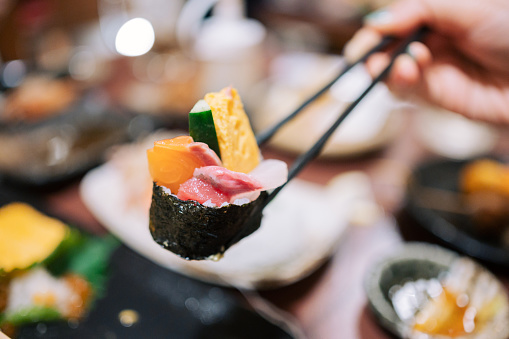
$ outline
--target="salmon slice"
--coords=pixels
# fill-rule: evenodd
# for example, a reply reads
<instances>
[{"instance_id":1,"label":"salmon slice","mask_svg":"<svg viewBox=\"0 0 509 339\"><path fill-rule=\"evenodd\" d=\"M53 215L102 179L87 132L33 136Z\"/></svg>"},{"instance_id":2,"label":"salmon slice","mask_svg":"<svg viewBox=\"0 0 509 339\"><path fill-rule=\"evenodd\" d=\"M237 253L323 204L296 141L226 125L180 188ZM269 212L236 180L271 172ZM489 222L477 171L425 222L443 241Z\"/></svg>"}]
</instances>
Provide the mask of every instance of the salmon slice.
<instances>
[{"instance_id":1,"label":"salmon slice","mask_svg":"<svg viewBox=\"0 0 509 339\"><path fill-rule=\"evenodd\" d=\"M177 193L180 185L192 177L195 169L204 166L221 166L221 161L217 155L204 143L194 142L190 136L181 136L175 138L156 141L153 148L147 151L149 170L152 179L159 185L164 186L170 189L172 193Z\"/></svg>"}]
</instances>

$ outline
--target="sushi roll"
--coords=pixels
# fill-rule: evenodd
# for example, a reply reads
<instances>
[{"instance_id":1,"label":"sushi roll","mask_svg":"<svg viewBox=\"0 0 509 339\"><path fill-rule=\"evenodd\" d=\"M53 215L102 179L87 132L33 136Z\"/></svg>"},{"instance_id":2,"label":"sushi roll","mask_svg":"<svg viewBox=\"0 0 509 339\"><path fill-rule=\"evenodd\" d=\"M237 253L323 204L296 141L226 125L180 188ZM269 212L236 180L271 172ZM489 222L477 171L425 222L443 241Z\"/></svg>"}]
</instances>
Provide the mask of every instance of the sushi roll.
<instances>
[{"instance_id":1,"label":"sushi roll","mask_svg":"<svg viewBox=\"0 0 509 339\"><path fill-rule=\"evenodd\" d=\"M102 238L89 237L58 220L45 215L24 203L14 202L0 208L0 330L14 336L18 327L33 323L64 320L78 320L84 317L94 301L104 287L106 270L110 254L118 245L118 241L112 237Z\"/></svg>"},{"instance_id":2,"label":"sushi roll","mask_svg":"<svg viewBox=\"0 0 509 339\"><path fill-rule=\"evenodd\" d=\"M229 247L259 229L262 217L262 210L266 203L268 195L267 191L282 185L287 181L288 170L286 163L275 159L263 160L248 119L237 91L232 88L225 88L219 92L207 94L203 100L198 101L189 114L189 135L155 142L153 147L147 151L149 169L153 182L153 192L150 210L149 227L153 239L164 248L188 260L219 259Z\"/></svg>"}]
</instances>

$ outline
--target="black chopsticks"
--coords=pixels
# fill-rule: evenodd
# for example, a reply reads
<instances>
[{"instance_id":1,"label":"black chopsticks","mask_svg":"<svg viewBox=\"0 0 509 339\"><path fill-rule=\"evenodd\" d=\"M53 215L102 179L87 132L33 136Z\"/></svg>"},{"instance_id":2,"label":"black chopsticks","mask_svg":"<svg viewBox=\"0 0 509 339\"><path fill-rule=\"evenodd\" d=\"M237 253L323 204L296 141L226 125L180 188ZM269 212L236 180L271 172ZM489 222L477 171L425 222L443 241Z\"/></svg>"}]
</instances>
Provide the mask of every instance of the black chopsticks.
<instances>
[{"instance_id":1,"label":"black chopsticks","mask_svg":"<svg viewBox=\"0 0 509 339\"><path fill-rule=\"evenodd\" d=\"M387 76L394 63L397 56L404 53L410 43L421 40L428 30L426 27L421 27L416 31L401 42L392 55L389 63L383 71L378 76L374 78L370 84L359 97L348 106L335 122L308 151L297 158L294 162L289 170L287 182L283 185L271 192L264 205L266 205L280 192L282 188L302 170L310 161L317 157L330 137L338 127L371 90L375 85ZM384 48L395 39L392 37L386 37L377 45L370 50L354 63L348 64L343 68L337 77L322 88L314 95L288 116L280 122L257 136L257 140L260 145L265 142L277 132L277 130L297 115L301 110L331 87L337 80L355 65L366 60L372 54Z\"/></svg>"},{"instance_id":2,"label":"black chopsticks","mask_svg":"<svg viewBox=\"0 0 509 339\"><path fill-rule=\"evenodd\" d=\"M355 66L360 63L365 61L373 54L384 49L390 44L396 40L394 36L388 36L383 38L380 42L360 58L354 62L345 64L341 69L337 76L336 76L328 83L321 88L291 113L275 125L260 133L255 137L259 146L260 146L267 142L281 127L294 118L306 107L323 94L340 78Z\"/></svg>"}]
</instances>

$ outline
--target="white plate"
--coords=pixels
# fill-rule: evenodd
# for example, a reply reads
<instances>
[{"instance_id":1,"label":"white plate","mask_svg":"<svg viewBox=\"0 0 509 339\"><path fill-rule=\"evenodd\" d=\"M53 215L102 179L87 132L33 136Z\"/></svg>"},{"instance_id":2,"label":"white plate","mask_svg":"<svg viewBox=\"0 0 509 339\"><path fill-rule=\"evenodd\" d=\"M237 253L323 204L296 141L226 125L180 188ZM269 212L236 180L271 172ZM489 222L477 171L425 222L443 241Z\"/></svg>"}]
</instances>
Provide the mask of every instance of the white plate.
<instances>
[{"instance_id":1,"label":"white plate","mask_svg":"<svg viewBox=\"0 0 509 339\"><path fill-rule=\"evenodd\" d=\"M290 53L277 57L272 65L271 77L257 87L255 98L249 103L253 106L251 119L256 130L262 131L279 122L332 78L343 66L342 58L335 56L310 53ZM378 83L333 134L320 154L320 158L338 158L356 155L380 149L394 139L402 128L401 106L384 84ZM337 119L340 114L368 87L372 80L363 65L358 65L345 74L326 92L302 111L296 118L289 122L271 139L270 144L276 148L295 154L301 154L307 151L328 129Z\"/></svg>"},{"instance_id":2,"label":"white plate","mask_svg":"<svg viewBox=\"0 0 509 339\"><path fill-rule=\"evenodd\" d=\"M138 202L133 203L132 196L128 190L138 186L137 192L147 191L139 188L145 186L150 190L151 182L143 180L144 176L132 177L130 182L125 182L126 176L121 171L133 172L111 161L87 174L82 181L80 191L84 203L102 224L132 249L162 266L205 281L240 288L272 288L292 283L310 274L334 252L339 241L347 228L353 204L358 197L358 192L351 189L352 177L338 180L326 187L316 185L296 179L289 183L265 210L261 227L253 234L231 247L220 261L187 261L168 251L163 249L153 241L149 232L148 221L149 195L141 194ZM138 157L140 162L146 161L144 150ZM138 183L131 180L140 180Z\"/></svg>"}]
</instances>

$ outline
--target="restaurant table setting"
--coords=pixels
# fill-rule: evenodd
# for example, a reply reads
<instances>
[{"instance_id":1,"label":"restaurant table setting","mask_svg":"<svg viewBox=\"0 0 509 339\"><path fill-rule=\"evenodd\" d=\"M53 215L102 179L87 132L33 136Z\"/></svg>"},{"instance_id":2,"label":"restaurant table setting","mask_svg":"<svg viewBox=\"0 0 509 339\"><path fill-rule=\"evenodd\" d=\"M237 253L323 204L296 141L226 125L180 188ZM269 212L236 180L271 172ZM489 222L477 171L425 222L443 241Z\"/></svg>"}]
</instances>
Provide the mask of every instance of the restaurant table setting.
<instances>
[{"instance_id":1,"label":"restaurant table setting","mask_svg":"<svg viewBox=\"0 0 509 339\"><path fill-rule=\"evenodd\" d=\"M395 98L383 82L397 55L427 32L425 27L399 40L389 36L353 64L327 50L293 50L278 26L270 26L275 17L260 10L258 19L248 17L242 1L174 1L164 9L175 11L169 27L153 7L133 1L131 7L100 0L97 20L63 38L66 68L48 69L44 64L52 44L40 46L29 58L0 61L0 235L0 304L0 337L25 338L430 338L507 338L509 334L509 199L508 128L467 121L451 112ZM222 89L233 96L231 86L239 91L262 159L278 159L289 168L286 182L262 196L261 225L208 260L187 260L154 241L151 207L157 183L149 169L148 151L159 141L189 136L192 126L188 118L194 104L207 93ZM390 65L372 80L362 63L368 56L390 45L396 46ZM120 39L137 13L148 18L134 23L144 43L153 42L145 51L130 50L136 39ZM72 291L80 294L79 313L71 312L57 300L73 300ZM358 22L360 8L350 7L350 19ZM78 291L75 278L87 288ZM44 25L44 36L52 31ZM151 28L144 37L147 22Z\"/></svg>"}]
</instances>

